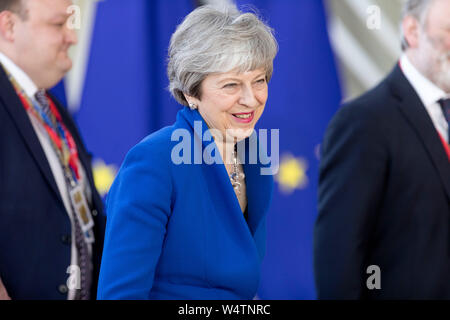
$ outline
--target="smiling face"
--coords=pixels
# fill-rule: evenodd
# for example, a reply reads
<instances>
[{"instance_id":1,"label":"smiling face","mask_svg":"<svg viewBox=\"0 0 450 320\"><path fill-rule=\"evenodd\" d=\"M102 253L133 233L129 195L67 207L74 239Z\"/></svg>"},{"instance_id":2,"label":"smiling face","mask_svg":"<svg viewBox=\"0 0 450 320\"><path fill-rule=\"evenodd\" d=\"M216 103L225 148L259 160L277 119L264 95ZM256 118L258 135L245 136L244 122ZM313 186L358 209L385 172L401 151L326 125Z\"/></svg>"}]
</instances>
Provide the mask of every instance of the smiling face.
<instances>
[{"instance_id":1,"label":"smiling face","mask_svg":"<svg viewBox=\"0 0 450 320\"><path fill-rule=\"evenodd\" d=\"M212 74L206 77L201 84L201 95L200 99L187 96L187 100L196 104L201 115L210 129L215 129L220 131L224 138L236 138L238 141L246 138L251 135L256 124L263 112L268 96L268 85L266 79L266 72L262 69L255 70L241 73L234 71L224 73Z\"/></svg>"},{"instance_id":2,"label":"smiling face","mask_svg":"<svg viewBox=\"0 0 450 320\"><path fill-rule=\"evenodd\" d=\"M39 88L49 88L56 84L71 68L72 62L68 54L68 49L78 41L74 30L69 29L67 22L69 17L68 8L73 3L69 0L28 0L24 2L28 16L25 20L17 16L15 18L14 35L14 61L26 72Z\"/></svg>"}]
</instances>

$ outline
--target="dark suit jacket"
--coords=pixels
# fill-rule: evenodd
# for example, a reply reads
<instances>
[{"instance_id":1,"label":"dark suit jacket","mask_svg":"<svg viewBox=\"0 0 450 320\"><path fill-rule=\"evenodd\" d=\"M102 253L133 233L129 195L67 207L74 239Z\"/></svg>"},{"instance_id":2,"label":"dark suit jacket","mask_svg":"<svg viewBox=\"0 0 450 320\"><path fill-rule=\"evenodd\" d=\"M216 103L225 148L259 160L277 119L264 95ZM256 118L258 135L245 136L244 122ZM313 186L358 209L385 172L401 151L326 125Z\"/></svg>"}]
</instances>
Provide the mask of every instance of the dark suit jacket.
<instances>
[{"instance_id":1,"label":"dark suit jacket","mask_svg":"<svg viewBox=\"0 0 450 320\"><path fill-rule=\"evenodd\" d=\"M450 299L450 163L439 136L425 108L398 65L389 76L377 87L354 101L342 107L330 123L323 144L319 188L319 215L316 223L314 237L314 256L315 276L319 299ZM378 265L381 271L381 290L367 290L366 282L370 275L366 272L369 265Z\"/></svg>"},{"instance_id":2,"label":"dark suit jacket","mask_svg":"<svg viewBox=\"0 0 450 320\"><path fill-rule=\"evenodd\" d=\"M67 293L65 285L69 275L66 271L71 261L71 225L45 154L24 108L2 68L0 68L0 277L12 299L67 299ZM100 198L94 187L89 156L85 149L75 126L66 110L54 100L66 126L73 136L78 148L80 160L86 171L93 193L94 208L98 214L95 218L94 273L92 297L96 297L96 286L102 249L105 219Z\"/></svg>"}]
</instances>

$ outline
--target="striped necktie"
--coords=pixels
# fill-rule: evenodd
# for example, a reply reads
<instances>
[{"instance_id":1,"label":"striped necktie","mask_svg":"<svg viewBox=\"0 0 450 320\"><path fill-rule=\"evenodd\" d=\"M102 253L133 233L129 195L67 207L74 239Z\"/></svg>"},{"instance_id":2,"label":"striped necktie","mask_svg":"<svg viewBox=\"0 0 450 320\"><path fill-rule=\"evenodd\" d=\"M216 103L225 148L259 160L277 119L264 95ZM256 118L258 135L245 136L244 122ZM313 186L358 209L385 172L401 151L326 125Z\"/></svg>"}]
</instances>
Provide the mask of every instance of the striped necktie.
<instances>
[{"instance_id":1,"label":"striped necktie","mask_svg":"<svg viewBox=\"0 0 450 320\"><path fill-rule=\"evenodd\" d=\"M45 90L40 90L35 94L35 98L42 110L45 114L51 121L51 122L53 129L56 129L56 120L50 108L50 106Z\"/></svg>"},{"instance_id":2,"label":"striped necktie","mask_svg":"<svg viewBox=\"0 0 450 320\"><path fill-rule=\"evenodd\" d=\"M80 290L81 291L77 292L76 299L85 300L90 300L90 294L89 285L91 278L88 268L89 258L88 247L82 230L79 222L75 214L73 204L71 204L73 214L73 218L75 230L74 229L75 237L75 242L77 250L78 258L78 265L80 269ZM56 130L56 118L51 110L49 102L45 92L45 90L40 90L35 94L35 98L42 110L51 121L54 129ZM70 184L67 180L66 184L69 191L71 187Z\"/></svg>"}]
</instances>

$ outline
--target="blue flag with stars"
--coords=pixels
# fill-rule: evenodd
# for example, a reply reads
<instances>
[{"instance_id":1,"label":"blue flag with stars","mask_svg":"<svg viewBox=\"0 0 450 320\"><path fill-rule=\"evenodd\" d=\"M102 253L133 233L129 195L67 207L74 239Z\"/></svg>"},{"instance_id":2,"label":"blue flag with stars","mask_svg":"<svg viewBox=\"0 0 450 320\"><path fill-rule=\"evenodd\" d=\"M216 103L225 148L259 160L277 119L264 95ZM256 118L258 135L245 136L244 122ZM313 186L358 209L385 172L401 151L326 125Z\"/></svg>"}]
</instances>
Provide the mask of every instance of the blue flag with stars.
<instances>
[{"instance_id":1,"label":"blue flag with stars","mask_svg":"<svg viewBox=\"0 0 450 320\"><path fill-rule=\"evenodd\" d=\"M79 110L75 112L74 116L79 126L88 149L93 152L95 182L102 196L106 194L127 152L143 138L154 131L174 122L176 114L180 107L167 91L168 81L165 74L167 50L171 34L182 20L195 6L193 0L135 0L131 1L115 0L98 1L91 44L90 56Z\"/></svg>"},{"instance_id":2,"label":"blue flag with stars","mask_svg":"<svg viewBox=\"0 0 450 320\"><path fill-rule=\"evenodd\" d=\"M319 151L325 128L340 104L341 96L336 67L327 32L325 9L321 0L237 0L238 7L249 4L255 7L264 20L274 29L279 46L279 53L274 62L274 74L269 86L269 98L258 127L270 129L275 128L280 129L280 164L279 171L275 178L274 198L267 219L267 249L262 269L262 277L258 294L260 299L316 299L313 273L312 248L313 228L317 212L317 198Z\"/></svg>"},{"instance_id":3,"label":"blue flag with stars","mask_svg":"<svg viewBox=\"0 0 450 320\"><path fill-rule=\"evenodd\" d=\"M327 34L325 8L321 0L236 0L238 7L252 4L274 30L280 49L274 64L274 74L269 86L269 98L258 128L271 129L280 129L280 167L277 175L272 206L267 218L267 249L262 269L262 276L258 295L260 299L314 299L316 295L314 285L312 257L313 226L316 218L317 188L320 146L326 126L337 109L341 99L340 89L334 59ZM106 194L117 170L129 149L150 133L174 122L177 111L181 108L168 92L165 60L170 37L176 27L189 12L194 9L196 1L190 0L135 0L126 2L119 0L98 1L86 75L79 107L74 115L88 149L93 152L95 180L101 194ZM52 91L64 100L64 91L60 85Z\"/></svg>"}]
</instances>

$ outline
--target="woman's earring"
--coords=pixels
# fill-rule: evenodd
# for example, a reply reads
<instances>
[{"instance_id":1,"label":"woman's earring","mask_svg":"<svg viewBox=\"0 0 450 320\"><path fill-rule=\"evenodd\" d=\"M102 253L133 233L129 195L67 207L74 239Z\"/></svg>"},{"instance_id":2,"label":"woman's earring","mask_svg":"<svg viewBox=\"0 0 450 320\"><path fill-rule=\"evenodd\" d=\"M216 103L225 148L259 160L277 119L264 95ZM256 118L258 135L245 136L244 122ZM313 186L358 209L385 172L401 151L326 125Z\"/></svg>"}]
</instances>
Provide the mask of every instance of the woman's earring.
<instances>
[{"instance_id":1,"label":"woman's earring","mask_svg":"<svg viewBox=\"0 0 450 320\"><path fill-rule=\"evenodd\" d=\"M193 110L197 109L197 105L195 103L189 102L189 106L191 110Z\"/></svg>"}]
</instances>

